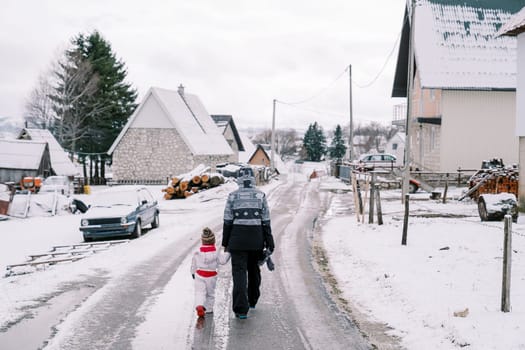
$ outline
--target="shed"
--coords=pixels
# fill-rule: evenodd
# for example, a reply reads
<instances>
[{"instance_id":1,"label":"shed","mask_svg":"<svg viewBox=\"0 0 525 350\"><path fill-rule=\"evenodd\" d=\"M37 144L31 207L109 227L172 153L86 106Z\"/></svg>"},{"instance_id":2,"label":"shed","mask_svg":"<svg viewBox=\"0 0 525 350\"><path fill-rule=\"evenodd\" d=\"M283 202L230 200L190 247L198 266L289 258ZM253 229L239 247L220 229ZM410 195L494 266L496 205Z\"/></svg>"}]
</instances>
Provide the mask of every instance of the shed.
<instances>
[{"instance_id":1,"label":"shed","mask_svg":"<svg viewBox=\"0 0 525 350\"><path fill-rule=\"evenodd\" d=\"M50 155L52 171L52 175L60 175L72 177L78 174L78 171L71 160L69 158L67 154L50 131L46 129L37 129L25 128L19 133L18 139L23 140L29 140L46 142L48 145Z\"/></svg>"},{"instance_id":2,"label":"shed","mask_svg":"<svg viewBox=\"0 0 525 350\"><path fill-rule=\"evenodd\" d=\"M46 177L52 174L50 155L49 148L47 142L39 141L11 140L0 140L0 182L19 182L24 176L37 176Z\"/></svg>"}]
</instances>

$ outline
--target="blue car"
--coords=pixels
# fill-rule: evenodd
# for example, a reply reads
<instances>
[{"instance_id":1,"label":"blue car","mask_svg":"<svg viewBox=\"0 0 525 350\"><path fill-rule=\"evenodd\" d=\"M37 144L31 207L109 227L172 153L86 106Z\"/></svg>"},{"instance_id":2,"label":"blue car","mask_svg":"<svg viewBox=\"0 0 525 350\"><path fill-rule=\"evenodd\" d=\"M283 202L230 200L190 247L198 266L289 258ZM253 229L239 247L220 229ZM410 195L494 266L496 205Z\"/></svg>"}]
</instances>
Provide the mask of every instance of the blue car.
<instances>
[{"instance_id":1,"label":"blue car","mask_svg":"<svg viewBox=\"0 0 525 350\"><path fill-rule=\"evenodd\" d=\"M152 229L159 227L159 212L158 203L151 194L146 187L125 187L92 194L86 201L89 206L89 208L81 220L80 231L82 232L84 240L87 242L97 238L118 237L127 236L133 238L139 238L142 234L142 229L150 224Z\"/></svg>"}]
</instances>

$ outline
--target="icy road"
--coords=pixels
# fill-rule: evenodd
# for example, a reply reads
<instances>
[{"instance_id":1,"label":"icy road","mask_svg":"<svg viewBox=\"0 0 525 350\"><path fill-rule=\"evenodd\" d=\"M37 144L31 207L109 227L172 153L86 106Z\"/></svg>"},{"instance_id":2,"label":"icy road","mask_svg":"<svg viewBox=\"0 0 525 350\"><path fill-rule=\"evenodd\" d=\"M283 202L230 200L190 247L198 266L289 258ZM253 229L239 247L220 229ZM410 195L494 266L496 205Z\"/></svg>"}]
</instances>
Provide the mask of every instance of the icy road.
<instances>
[{"instance_id":1,"label":"icy road","mask_svg":"<svg viewBox=\"0 0 525 350\"><path fill-rule=\"evenodd\" d=\"M53 291L43 290L27 308L0 330L0 348L4 350L43 349L273 349L371 349L367 342L348 318L333 301L326 289L326 284L315 267L312 245L317 221L330 203L332 192L319 190L318 182L309 182L304 174L292 173L282 176L279 184L267 190L276 245L274 256L276 271L270 272L264 266L261 298L255 310L251 310L247 320L236 320L231 310L231 272L229 264L221 268L216 295L215 313L199 321L193 309L192 281L189 271L190 254L197 247L199 232L205 224L211 227L220 235L224 200L216 199L203 210L193 207L162 208L160 227L121 247L114 248L100 256L58 267L51 278L57 281ZM53 272L45 271L14 278L12 282L21 286L37 282ZM178 228L184 233L175 238L169 233ZM68 280L58 277L62 269L65 277L76 275ZM12 294L15 287L3 287ZM57 217L53 220L71 220Z\"/></svg>"}]
</instances>

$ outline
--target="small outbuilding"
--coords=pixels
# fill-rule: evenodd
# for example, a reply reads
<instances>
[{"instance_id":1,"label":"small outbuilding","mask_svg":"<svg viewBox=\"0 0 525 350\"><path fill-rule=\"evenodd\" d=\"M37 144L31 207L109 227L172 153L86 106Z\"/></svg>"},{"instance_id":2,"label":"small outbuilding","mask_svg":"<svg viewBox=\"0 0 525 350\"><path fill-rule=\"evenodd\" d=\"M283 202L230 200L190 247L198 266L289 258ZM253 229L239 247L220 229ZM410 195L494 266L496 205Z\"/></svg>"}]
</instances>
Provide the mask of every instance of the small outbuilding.
<instances>
[{"instance_id":1,"label":"small outbuilding","mask_svg":"<svg viewBox=\"0 0 525 350\"><path fill-rule=\"evenodd\" d=\"M40 129L24 128L20 133L18 137L19 140L29 140L46 142L48 145L50 156L52 172L52 175L59 175L73 177L79 173L73 163L69 158L67 154L50 131L46 129Z\"/></svg>"},{"instance_id":2,"label":"small outbuilding","mask_svg":"<svg viewBox=\"0 0 525 350\"><path fill-rule=\"evenodd\" d=\"M0 183L10 182L14 182L18 183L24 176L34 176L46 177L53 174L52 171L49 148L47 142L41 141L11 140L0 140Z\"/></svg>"}]
</instances>

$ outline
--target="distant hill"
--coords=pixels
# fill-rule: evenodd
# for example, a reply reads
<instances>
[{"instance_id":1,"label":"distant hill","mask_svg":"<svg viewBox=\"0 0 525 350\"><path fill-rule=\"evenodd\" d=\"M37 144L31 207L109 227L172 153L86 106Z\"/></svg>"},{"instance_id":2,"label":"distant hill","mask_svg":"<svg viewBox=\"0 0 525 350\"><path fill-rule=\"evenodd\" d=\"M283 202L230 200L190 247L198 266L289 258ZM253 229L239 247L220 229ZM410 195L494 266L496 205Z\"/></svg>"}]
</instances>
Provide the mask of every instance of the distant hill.
<instances>
[{"instance_id":1,"label":"distant hill","mask_svg":"<svg viewBox=\"0 0 525 350\"><path fill-rule=\"evenodd\" d=\"M0 139L15 139L23 128L24 126L23 121L16 119L5 117L0 117Z\"/></svg>"}]
</instances>

